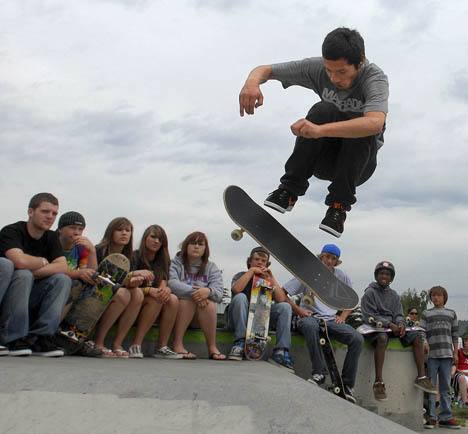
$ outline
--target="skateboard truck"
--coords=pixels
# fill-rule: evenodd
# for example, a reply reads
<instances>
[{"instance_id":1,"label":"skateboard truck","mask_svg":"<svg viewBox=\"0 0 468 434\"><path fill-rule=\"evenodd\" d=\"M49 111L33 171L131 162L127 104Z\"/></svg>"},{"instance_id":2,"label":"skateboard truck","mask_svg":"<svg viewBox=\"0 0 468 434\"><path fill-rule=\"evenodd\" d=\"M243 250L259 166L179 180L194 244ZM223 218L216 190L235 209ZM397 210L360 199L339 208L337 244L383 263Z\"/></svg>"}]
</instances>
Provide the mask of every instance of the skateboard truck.
<instances>
[{"instance_id":1,"label":"skateboard truck","mask_svg":"<svg viewBox=\"0 0 468 434\"><path fill-rule=\"evenodd\" d=\"M102 275L96 272L93 276L92 276L94 280L100 280L100 281L109 285L111 285L112 289L112 291L115 295L115 293L122 285L114 283L109 275Z\"/></svg>"},{"instance_id":2,"label":"skateboard truck","mask_svg":"<svg viewBox=\"0 0 468 434\"><path fill-rule=\"evenodd\" d=\"M239 228L240 229L234 229L231 233L231 237L234 241L238 241L242 239L245 231L244 230Z\"/></svg>"}]
</instances>

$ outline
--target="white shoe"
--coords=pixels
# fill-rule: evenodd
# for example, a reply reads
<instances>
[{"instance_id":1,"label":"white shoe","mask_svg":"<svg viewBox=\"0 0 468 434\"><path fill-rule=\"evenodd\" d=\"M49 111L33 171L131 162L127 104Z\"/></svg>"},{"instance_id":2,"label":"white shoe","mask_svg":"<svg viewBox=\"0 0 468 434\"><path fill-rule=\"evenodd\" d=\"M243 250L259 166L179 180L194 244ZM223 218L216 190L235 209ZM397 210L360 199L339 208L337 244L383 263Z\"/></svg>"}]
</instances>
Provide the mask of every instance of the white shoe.
<instances>
[{"instance_id":1,"label":"white shoe","mask_svg":"<svg viewBox=\"0 0 468 434\"><path fill-rule=\"evenodd\" d=\"M141 350L141 347L142 346L134 344L136 345L131 345L129 348L129 358L143 358L144 356Z\"/></svg>"},{"instance_id":2,"label":"white shoe","mask_svg":"<svg viewBox=\"0 0 468 434\"><path fill-rule=\"evenodd\" d=\"M155 354L152 356L156 358L167 359L182 359L184 355L175 352L168 347L169 346L165 346L155 350Z\"/></svg>"}]
</instances>

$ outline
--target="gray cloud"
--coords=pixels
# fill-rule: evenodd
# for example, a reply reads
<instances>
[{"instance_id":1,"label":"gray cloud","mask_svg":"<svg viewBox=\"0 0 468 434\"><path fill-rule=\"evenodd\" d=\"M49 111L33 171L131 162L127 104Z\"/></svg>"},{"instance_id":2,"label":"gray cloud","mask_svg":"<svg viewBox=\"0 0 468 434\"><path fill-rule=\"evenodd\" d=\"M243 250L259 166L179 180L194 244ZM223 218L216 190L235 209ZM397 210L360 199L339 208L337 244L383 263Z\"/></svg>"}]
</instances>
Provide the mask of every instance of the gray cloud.
<instances>
[{"instance_id":1,"label":"gray cloud","mask_svg":"<svg viewBox=\"0 0 468 434\"><path fill-rule=\"evenodd\" d=\"M468 103L468 70L460 70L453 74L453 81L448 87L448 94L454 98L460 100L466 104Z\"/></svg>"}]
</instances>

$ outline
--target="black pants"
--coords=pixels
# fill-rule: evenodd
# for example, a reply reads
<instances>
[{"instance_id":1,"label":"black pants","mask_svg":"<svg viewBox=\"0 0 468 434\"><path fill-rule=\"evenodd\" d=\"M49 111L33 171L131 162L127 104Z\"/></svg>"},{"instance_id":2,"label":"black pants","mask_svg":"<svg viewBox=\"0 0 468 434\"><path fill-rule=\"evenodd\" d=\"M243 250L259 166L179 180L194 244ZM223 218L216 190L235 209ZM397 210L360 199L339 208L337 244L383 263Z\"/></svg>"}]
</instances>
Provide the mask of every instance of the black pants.
<instances>
[{"instance_id":1,"label":"black pants","mask_svg":"<svg viewBox=\"0 0 468 434\"><path fill-rule=\"evenodd\" d=\"M313 176L323 180L331 181L325 203L330 206L335 202L340 202L348 212L356 201L356 187L364 183L373 173L376 167L377 142L375 136L370 136L359 138L328 138L312 139L297 137L294 150L285 165L285 173L280 180L280 187L298 196L304 195L309 185L308 179ZM319 102L312 107L308 113L306 119L316 124L320 124L341 121L350 119L344 113L339 111L333 104L325 102Z\"/></svg>"}]
</instances>

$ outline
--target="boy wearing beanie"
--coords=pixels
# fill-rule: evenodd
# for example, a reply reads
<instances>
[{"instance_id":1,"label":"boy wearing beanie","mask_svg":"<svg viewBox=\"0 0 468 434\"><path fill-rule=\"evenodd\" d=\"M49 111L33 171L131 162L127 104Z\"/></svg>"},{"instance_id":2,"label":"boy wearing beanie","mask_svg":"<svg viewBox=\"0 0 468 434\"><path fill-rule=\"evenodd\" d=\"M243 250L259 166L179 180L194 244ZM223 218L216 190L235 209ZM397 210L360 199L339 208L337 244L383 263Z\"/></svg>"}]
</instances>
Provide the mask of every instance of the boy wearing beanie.
<instances>
[{"instance_id":1,"label":"boy wearing beanie","mask_svg":"<svg viewBox=\"0 0 468 434\"><path fill-rule=\"evenodd\" d=\"M70 211L63 214L60 218L58 224L58 230L60 241L66 257L68 268L68 273L69 277L75 280L80 280L90 284L94 284L92 276L97 266L96 252L93 243L87 237L83 236L83 232L86 226L85 218L79 213L74 211Z\"/></svg>"}]
</instances>

